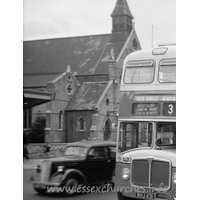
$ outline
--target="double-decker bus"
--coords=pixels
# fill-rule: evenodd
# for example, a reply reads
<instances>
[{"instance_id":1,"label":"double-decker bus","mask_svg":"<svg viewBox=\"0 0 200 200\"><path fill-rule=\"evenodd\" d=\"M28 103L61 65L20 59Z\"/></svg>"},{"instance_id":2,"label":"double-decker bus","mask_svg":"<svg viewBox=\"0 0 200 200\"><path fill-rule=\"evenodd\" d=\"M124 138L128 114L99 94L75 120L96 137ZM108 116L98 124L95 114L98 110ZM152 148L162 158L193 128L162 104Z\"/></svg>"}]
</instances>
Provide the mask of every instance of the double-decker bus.
<instances>
[{"instance_id":1,"label":"double-decker bus","mask_svg":"<svg viewBox=\"0 0 200 200\"><path fill-rule=\"evenodd\" d=\"M124 63L120 88L120 99L118 125L117 147L116 166L116 186L119 200L136 199L165 199L172 200L176 199L176 113L176 45L162 45L154 48L138 51L130 54L125 58Z\"/></svg>"}]
</instances>

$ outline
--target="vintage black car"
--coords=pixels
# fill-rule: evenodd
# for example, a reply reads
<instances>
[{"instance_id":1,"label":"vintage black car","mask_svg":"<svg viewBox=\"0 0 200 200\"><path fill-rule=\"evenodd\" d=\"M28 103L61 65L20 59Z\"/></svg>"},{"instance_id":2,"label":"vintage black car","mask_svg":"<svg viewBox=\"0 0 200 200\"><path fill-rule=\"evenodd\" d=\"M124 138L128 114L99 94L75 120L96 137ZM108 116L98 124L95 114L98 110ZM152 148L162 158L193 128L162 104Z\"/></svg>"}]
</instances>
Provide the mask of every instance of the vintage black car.
<instances>
[{"instance_id":1,"label":"vintage black car","mask_svg":"<svg viewBox=\"0 0 200 200\"><path fill-rule=\"evenodd\" d=\"M102 184L113 183L113 176L115 168L116 143L111 141L81 141L67 144L62 157L47 159L42 162L41 165L37 165L35 168L35 172L32 174L31 179L34 189L39 193L49 192L47 190L57 187L57 191L59 189L60 192L64 192L68 195L72 195L76 193L78 187L83 186L89 186Z\"/></svg>"}]
</instances>

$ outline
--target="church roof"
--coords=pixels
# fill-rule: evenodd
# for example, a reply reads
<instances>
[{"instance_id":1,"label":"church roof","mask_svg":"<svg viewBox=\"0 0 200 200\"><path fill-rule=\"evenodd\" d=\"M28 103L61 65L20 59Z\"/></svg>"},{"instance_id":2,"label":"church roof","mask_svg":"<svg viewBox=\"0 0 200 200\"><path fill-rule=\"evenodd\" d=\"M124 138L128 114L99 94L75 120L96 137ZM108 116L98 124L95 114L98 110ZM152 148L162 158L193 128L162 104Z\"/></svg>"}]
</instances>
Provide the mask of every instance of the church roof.
<instances>
[{"instance_id":1,"label":"church roof","mask_svg":"<svg viewBox=\"0 0 200 200\"><path fill-rule=\"evenodd\" d=\"M126 0L118 0L114 9L111 15L112 17L116 16L127 15L134 19L133 15L132 15Z\"/></svg>"},{"instance_id":2,"label":"church roof","mask_svg":"<svg viewBox=\"0 0 200 200\"><path fill-rule=\"evenodd\" d=\"M47 83L57 78L61 73L57 74L50 74L34 75L27 75L23 77L23 86L24 88L37 87L46 87Z\"/></svg>"},{"instance_id":3,"label":"church roof","mask_svg":"<svg viewBox=\"0 0 200 200\"><path fill-rule=\"evenodd\" d=\"M101 96L105 89L108 84L108 82L84 82L79 88L71 100L66 109L67 111L82 110L94 110Z\"/></svg>"},{"instance_id":4,"label":"church roof","mask_svg":"<svg viewBox=\"0 0 200 200\"><path fill-rule=\"evenodd\" d=\"M67 66L70 65L72 73L75 75L93 75L108 74L108 62L110 53L110 49L113 48L115 52L115 56L118 56L124 44L124 42L109 43L111 34L105 34L103 35L95 35L63 38L49 39L29 41L25 41L23 47L24 53L23 57L24 61L23 65L24 81L24 87L39 86L43 86L47 84L47 82L53 80L57 76L65 71Z\"/></svg>"},{"instance_id":5,"label":"church roof","mask_svg":"<svg viewBox=\"0 0 200 200\"><path fill-rule=\"evenodd\" d=\"M29 41L25 41L23 46L24 50L24 75L31 74L44 74L61 73L65 71L67 66L70 65L72 72L78 75L90 74L93 72L90 66L95 66L110 37L110 33L105 35L96 35L90 36L74 37L60 38L39 40Z\"/></svg>"}]
</instances>

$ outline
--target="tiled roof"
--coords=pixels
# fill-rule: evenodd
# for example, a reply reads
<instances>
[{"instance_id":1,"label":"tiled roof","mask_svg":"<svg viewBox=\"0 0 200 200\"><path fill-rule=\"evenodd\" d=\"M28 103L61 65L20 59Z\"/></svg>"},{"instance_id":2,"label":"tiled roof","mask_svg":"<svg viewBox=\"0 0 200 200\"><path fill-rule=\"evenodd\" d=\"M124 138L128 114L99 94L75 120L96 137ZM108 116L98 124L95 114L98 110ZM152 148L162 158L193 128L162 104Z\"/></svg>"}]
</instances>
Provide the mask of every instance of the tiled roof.
<instances>
[{"instance_id":1,"label":"tiled roof","mask_svg":"<svg viewBox=\"0 0 200 200\"><path fill-rule=\"evenodd\" d=\"M115 57L116 59L122 49L125 42L119 42L109 43L110 37L111 35L107 34L105 35L99 35L78 37L60 38L54 39L50 39L31 41L25 41L24 44L24 87L37 87L46 86L47 82L51 81L64 72L69 64L71 69L71 70L74 75L102 75L108 74L108 62L110 55L111 48L113 48L115 53Z\"/></svg>"},{"instance_id":2,"label":"tiled roof","mask_svg":"<svg viewBox=\"0 0 200 200\"><path fill-rule=\"evenodd\" d=\"M59 76L61 74L47 74L45 75L28 75L23 77L23 86L24 88L35 87L46 87L47 83L53 80Z\"/></svg>"},{"instance_id":3,"label":"tiled roof","mask_svg":"<svg viewBox=\"0 0 200 200\"><path fill-rule=\"evenodd\" d=\"M96 66L106 46L106 45L110 38L110 34L106 34L104 35L99 35L78 37L60 38L54 39L50 39L31 41L24 41L24 75L30 74L32 75L37 74L41 75L42 74L50 74L57 73L55 74L63 73L66 69L69 64L72 71L76 75L89 75L93 73Z\"/></svg>"},{"instance_id":4,"label":"tiled roof","mask_svg":"<svg viewBox=\"0 0 200 200\"><path fill-rule=\"evenodd\" d=\"M95 109L95 107L100 98L108 83L109 82L94 82L92 83L83 83L78 90L71 100L66 109L67 111L78 110L91 110Z\"/></svg>"},{"instance_id":5,"label":"tiled roof","mask_svg":"<svg viewBox=\"0 0 200 200\"><path fill-rule=\"evenodd\" d=\"M116 59L122 49L124 44L124 42L117 42L115 43L108 43L105 48L94 71L93 74L108 74L108 62L110 58L111 49L113 48L115 56Z\"/></svg>"}]
</instances>

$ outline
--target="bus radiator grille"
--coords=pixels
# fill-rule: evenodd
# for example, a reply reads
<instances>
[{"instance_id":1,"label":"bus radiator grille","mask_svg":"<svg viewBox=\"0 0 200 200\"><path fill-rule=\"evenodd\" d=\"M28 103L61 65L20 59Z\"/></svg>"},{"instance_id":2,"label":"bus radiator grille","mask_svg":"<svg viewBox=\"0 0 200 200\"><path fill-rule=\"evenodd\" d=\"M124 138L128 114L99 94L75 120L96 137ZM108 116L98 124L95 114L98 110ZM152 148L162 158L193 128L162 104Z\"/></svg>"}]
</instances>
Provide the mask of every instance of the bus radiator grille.
<instances>
[{"instance_id":1,"label":"bus radiator grille","mask_svg":"<svg viewBox=\"0 0 200 200\"><path fill-rule=\"evenodd\" d=\"M148 159L140 159L138 160L133 160L132 165L132 184L136 186L152 188L155 188L161 190L166 190L170 185L170 167L171 167L169 162L166 162L158 160L154 160L151 162L148 161Z\"/></svg>"}]
</instances>

